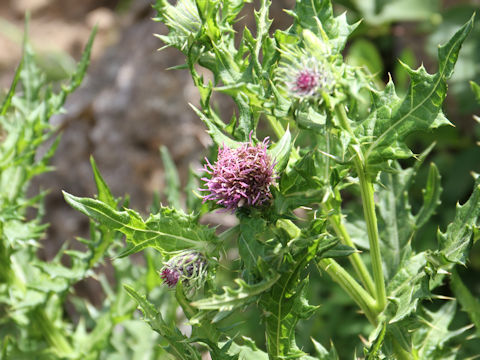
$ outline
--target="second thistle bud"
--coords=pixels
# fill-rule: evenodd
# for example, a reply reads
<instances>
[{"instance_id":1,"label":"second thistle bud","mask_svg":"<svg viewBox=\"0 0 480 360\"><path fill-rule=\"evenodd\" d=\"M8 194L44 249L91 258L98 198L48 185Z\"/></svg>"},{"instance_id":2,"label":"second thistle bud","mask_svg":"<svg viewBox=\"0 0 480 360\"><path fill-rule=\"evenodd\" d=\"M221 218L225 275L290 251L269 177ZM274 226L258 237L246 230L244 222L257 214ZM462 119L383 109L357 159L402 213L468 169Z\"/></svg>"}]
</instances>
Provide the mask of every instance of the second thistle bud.
<instances>
[{"instance_id":1,"label":"second thistle bud","mask_svg":"<svg viewBox=\"0 0 480 360\"><path fill-rule=\"evenodd\" d=\"M160 276L169 287L175 287L180 280L187 294L191 295L203 286L206 280L208 263L204 255L195 251L183 251L169 260L160 271Z\"/></svg>"},{"instance_id":2,"label":"second thistle bud","mask_svg":"<svg viewBox=\"0 0 480 360\"><path fill-rule=\"evenodd\" d=\"M329 92L332 85L331 75L328 68L317 60L313 58L310 58L299 63L294 66L292 66L286 78L286 83L288 90L292 96L299 98L305 98L319 96L321 91Z\"/></svg>"}]
</instances>

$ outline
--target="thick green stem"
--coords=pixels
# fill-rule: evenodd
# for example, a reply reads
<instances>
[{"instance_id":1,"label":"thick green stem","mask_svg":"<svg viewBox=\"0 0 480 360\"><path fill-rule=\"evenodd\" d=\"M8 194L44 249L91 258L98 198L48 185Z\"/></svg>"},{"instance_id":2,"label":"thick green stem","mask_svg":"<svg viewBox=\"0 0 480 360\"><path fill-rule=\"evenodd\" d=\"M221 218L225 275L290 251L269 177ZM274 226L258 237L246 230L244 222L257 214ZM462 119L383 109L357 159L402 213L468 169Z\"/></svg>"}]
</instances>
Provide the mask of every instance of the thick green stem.
<instances>
[{"instance_id":1,"label":"thick green stem","mask_svg":"<svg viewBox=\"0 0 480 360\"><path fill-rule=\"evenodd\" d=\"M339 122L340 126L345 130L352 136L352 141L356 142L357 144L356 138L350 126L348 118L344 108L343 105L339 104L335 107L335 113Z\"/></svg>"},{"instance_id":2,"label":"thick green stem","mask_svg":"<svg viewBox=\"0 0 480 360\"><path fill-rule=\"evenodd\" d=\"M354 163L358 175L365 220L367 225L367 232L369 240L372 263L373 276L375 284L375 296L377 304L377 310L382 311L386 304L386 295L382 264L377 221L375 209L373 184L365 170L365 160L358 146L352 147L355 154L354 159ZM349 133L352 137L352 141L356 144L358 143L350 126L348 118L343 105L339 104L334 108L341 127Z\"/></svg>"},{"instance_id":3,"label":"thick green stem","mask_svg":"<svg viewBox=\"0 0 480 360\"><path fill-rule=\"evenodd\" d=\"M355 165L359 179L359 183L361 192L362 203L363 207L369 241L372 264L373 275L375 284L377 305L378 310L382 311L386 304L386 294L382 263L376 214L375 209L373 184L366 174L363 165L357 157L355 160Z\"/></svg>"},{"instance_id":4,"label":"thick green stem","mask_svg":"<svg viewBox=\"0 0 480 360\"><path fill-rule=\"evenodd\" d=\"M355 251L355 253L348 257L356 273L359 277L361 282L370 294L370 295L375 296L376 291L374 282L368 270L359 253ZM340 215L332 215L328 218L330 223L336 234L344 244L353 248L356 249L355 245L351 239L344 225Z\"/></svg>"},{"instance_id":5,"label":"thick green stem","mask_svg":"<svg viewBox=\"0 0 480 360\"><path fill-rule=\"evenodd\" d=\"M377 326L377 317L378 313L376 309L376 300L366 292L348 272L333 259L327 258L329 259L322 259L316 264L331 276L333 280L339 284L357 304L364 313L369 321L375 326Z\"/></svg>"},{"instance_id":6,"label":"thick green stem","mask_svg":"<svg viewBox=\"0 0 480 360\"><path fill-rule=\"evenodd\" d=\"M40 308L38 308L32 311L32 317L35 324L40 330L45 339L52 348L54 348L58 355L62 357L65 357L72 354L73 350L69 342L68 341L59 330L59 329L55 327L51 320L46 314L44 310Z\"/></svg>"}]
</instances>

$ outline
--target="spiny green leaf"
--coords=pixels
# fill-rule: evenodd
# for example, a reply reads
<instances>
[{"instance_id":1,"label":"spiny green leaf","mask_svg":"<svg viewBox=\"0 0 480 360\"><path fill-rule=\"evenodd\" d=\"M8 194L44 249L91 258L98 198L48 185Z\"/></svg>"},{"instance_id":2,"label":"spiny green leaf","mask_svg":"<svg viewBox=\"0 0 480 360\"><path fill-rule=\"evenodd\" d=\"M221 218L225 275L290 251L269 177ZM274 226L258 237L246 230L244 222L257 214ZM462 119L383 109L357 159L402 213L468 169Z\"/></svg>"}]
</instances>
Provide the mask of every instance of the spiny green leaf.
<instances>
[{"instance_id":1,"label":"spiny green leaf","mask_svg":"<svg viewBox=\"0 0 480 360\"><path fill-rule=\"evenodd\" d=\"M290 132L288 127L281 139L276 143L269 149L268 148L268 153L275 163L275 169L277 174L283 171L286 167L290 158L291 149L293 145Z\"/></svg>"},{"instance_id":2,"label":"spiny green leaf","mask_svg":"<svg viewBox=\"0 0 480 360\"><path fill-rule=\"evenodd\" d=\"M420 253L416 255L409 254L405 254L405 260L402 261L401 265L393 278L389 282L387 288L387 296L389 300L389 304L386 313L389 314L389 323L391 324L402 320L411 314L416 312L419 301L430 296L430 293L424 268L427 262L425 253Z\"/></svg>"},{"instance_id":3,"label":"spiny green leaf","mask_svg":"<svg viewBox=\"0 0 480 360\"><path fill-rule=\"evenodd\" d=\"M8 92L3 100L2 105L0 108L0 116L4 116L8 110L10 106L13 97L15 93L18 82L19 81L23 66L23 58L24 60L23 56L22 59L16 70L12 83Z\"/></svg>"},{"instance_id":4,"label":"spiny green leaf","mask_svg":"<svg viewBox=\"0 0 480 360\"><path fill-rule=\"evenodd\" d=\"M203 22L198 11L195 0L179 0L175 6L170 4L167 0L157 0L155 6L158 16L155 20L160 20L164 22L170 30L168 36L156 35L165 42L169 46L173 46L181 50L188 49L188 48L195 36L199 35Z\"/></svg>"},{"instance_id":5,"label":"spiny green leaf","mask_svg":"<svg viewBox=\"0 0 480 360\"><path fill-rule=\"evenodd\" d=\"M238 354L240 360L268 360L268 355L264 352L256 347L255 343L251 339L244 337L242 337L246 344L244 345L239 345L235 342L233 342L229 350L229 353L234 354Z\"/></svg>"},{"instance_id":6,"label":"spiny green leaf","mask_svg":"<svg viewBox=\"0 0 480 360\"><path fill-rule=\"evenodd\" d=\"M426 187L423 191L423 204L420 210L415 216L415 223L416 228L419 228L425 224L434 213L436 209L440 203L440 197L442 192L441 181L441 177L435 164L431 162L429 170Z\"/></svg>"},{"instance_id":7,"label":"spiny green leaf","mask_svg":"<svg viewBox=\"0 0 480 360\"><path fill-rule=\"evenodd\" d=\"M328 37L328 41L331 45L334 53L339 53L344 47L348 37L358 24L351 25L347 24L346 13L334 18L331 2L330 0L308 0L310 1L297 0L296 3L295 11L286 11L295 18L294 29L298 32L305 28L322 37L322 31Z\"/></svg>"},{"instance_id":8,"label":"spiny green leaf","mask_svg":"<svg viewBox=\"0 0 480 360\"><path fill-rule=\"evenodd\" d=\"M314 346L315 350L316 351L318 360L338 360L339 358L336 350L332 342L331 345L330 351L327 351L323 345L312 338L311 339L311 340Z\"/></svg>"},{"instance_id":9,"label":"spiny green leaf","mask_svg":"<svg viewBox=\"0 0 480 360\"><path fill-rule=\"evenodd\" d=\"M260 54L262 49L262 45L265 41L265 40L269 35L269 30L273 20L269 19L269 9L271 5L271 0L262 0L258 11L255 11L255 18L257 26L257 31L254 52L254 57L252 60L257 68L257 72L261 71L259 62Z\"/></svg>"},{"instance_id":10,"label":"spiny green leaf","mask_svg":"<svg viewBox=\"0 0 480 360\"><path fill-rule=\"evenodd\" d=\"M194 249L206 253L216 252L217 242L214 230L202 225L197 224L193 216L184 214L181 210L162 208L158 214L152 215L145 222L139 214L129 209L122 211L117 211L101 201L89 198L79 198L64 192L65 199L72 207L112 230L117 230L126 235L126 239L130 246L120 256L126 256L142 250L147 247L152 247L163 253L170 253L184 249Z\"/></svg>"},{"instance_id":11,"label":"spiny green leaf","mask_svg":"<svg viewBox=\"0 0 480 360\"><path fill-rule=\"evenodd\" d=\"M409 202L407 196L412 177L415 173L413 168L403 170L396 164L394 173L382 172L380 179L382 185L379 189L379 198L378 205L380 217L382 221L380 231L381 247L387 278L390 278L394 276L403 258L404 252L410 249L409 241L411 240L415 226L415 220L412 214Z\"/></svg>"},{"instance_id":12,"label":"spiny green leaf","mask_svg":"<svg viewBox=\"0 0 480 360\"><path fill-rule=\"evenodd\" d=\"M475 174L475 183L473 192L467 202L462 205L457 204L456 213L455 217L452 223L447 227L447 231L443 234L440 230L437 234L437 238L440 244L440 250L436 253L444 258L443 259L452 264L455 263L465 265L468 253L467 251L471 244L474 227L477 227L478 219L480 215L480 176Z\"/></svg>"},{"instance_id":13,"label":"spiny green leaf","mask_svg":"<svg viewBox=\"0 0 480 360\"><path fill-rule=\"evenodd\" d=\"M75 71L72 75L69 83L62 86L61 91L58 95L49 99L48 108L48 112L47 117L50 117L61 109L68 95L78 88L82 82L86 74L86 72L90 62L91 52L93 45L94 40L98 29L95 25L90 35L88 41L82 54L82 57L79 63L78 63Z\"/></svg>"},{"instance_id":14,"label":"spiny green leaf","mask_svg":"<svg viewBox=\"0 0 480 360\"><path fill-rule=\"evenodd\" d=\"M433 144L417 157L417 161L412 168L402 169L397 162L391 162L391 172L381 172L380 179L381 186L378 187L378 197L379 221L382 257L387 278L388 279L395 275L403 259L411 252L410 242L413 237L415 232L423 223L417 223L419 218L425 223L433 213L438 204L441 191L439 175L436 167L432 164L430 170L426 188L424 191L424 203L418 214L418 218L413 216L411 212L411 206L409 202L408 193L418 171L423 162L432 149L434 144Z\"/></svg>"},{"instance_id":15,"label":"spiny green leaf","mask_svg":"<svg viewBox=\"0 0 480 360\"><path fill-rule=\"evenodd\" d=\"M278 274L271 278L268 278L256 284L248 284L241 279L236 279L235 282L238 286L237 290L226 286L223 287L224 293L219 295L214 295L210 298L206 298L193 302L192 306L196 307L203 310L207 310L230 311L236 308L245 306L247 304L254 298L263 292L266 291L279 279L280 275Z\"/></svg>"},{"instance_id":16,"label":"spiny green leaf","mask_svg":"<svg viewBox=\"0 0 480 360\"><path fill-rule=\"evenodd\" d=\"M224 134L221 131L214 123L213 121L209 119L206 115L191 104L190 105L207 127L208 131L212 138L215 143L219 146L227 146L231 148L236 148L242 144L228 137Z\"/></svg>"},{"instance_id":17,"label":"spiny green leaf","mask_svg":"<svg viewBox=\"0 0 480 360\"><path fill-rule=\"evenodd\" d=\"M422 319L423 326L413 333L413 345L418 358L428 360L445 359L455 353L456 349L446 346L451 339L460 335L470 328L469 326L452 331L447 329L454 318L456 311L457 305L456 301L450 301L445 304L436 312L425 310L427 316Z\"/></svg>"},{"instance_id":18,"label":"spiny green leaf","mask_svg":"<svg viewBox=\"0 0 480 360\"><path fill-rule=\"evenodd\" d=\"M423 67L413 70L405 66L411 77L411 84L407 95L403 100L399 100L395 93L393 83L389 83L383 92L373 93L373 110L368 118L362 126L364 130L363 135L366 146L365 155L365 160L374 173L374 165L389 159L410 157L412 153L406 146L404 142L406 137L413 132L432 129L449 123L442 112L442 104L446 94L446 81L451 75L461 46L473 26L473 17L444 45L439 48L439 71L433 75L427 73Z\"/></svg>"},{"instance_id":19,"label":"spiny green leaf","mask_svg":"<svg viewBox=\"0 0 480 360\"><path fill-rule=\"evenodd\" d=\"M167 325L162 318L160 313L155 309L154 305L147 300L145 296L138 293L131 287L124 284L124 287L128 294L135 300L145 316L145 321L157 332L167 340L169 345L167 350L181 360L201 360L201 356L196 348L189 344L189 339L182 335L178 329Z\"/></svg>"},{"instance_id":20,"label":"spiny green leaf","mask_svg":"<svg viewBox=\"0 0 480 360\"><path fill-rule=\"evenodd\" d=\"M266 327L267 347L268 352L271 359L278 360L286 358L307 358L305 353L298 348L295 341L295 329L298 321L311 315L317 309L307 304L305 297L305 288L308 282L308 277L304 281L300 281L299 274L310 260L315 257L318 244L318 241L310 247L300 252L288 265L288 271L282 274L281 278L275 282L269 291L263 293L260 299L260 305L264 313L264 319Z\"/></svg>"},{"instance_id":21,"label":"spiny green leaf","mask_svg":"<svg viewBox=\"0 0 480 360\"><path fill-rule=\"evenodd\" d=\"M479 299L475 297L465 285L462 281L457 271L453 269L450 282L450 286L455 296L462 307L462 310L466 312L476 328L477 335L480 335L480 303Z\"/></svg>"},{"instance_id":22,"label":"spiny green leaf","mask_svg":"<svg viewBox=\"0 0 480 360\"><path fill-rule=\"evenodd\" d=\"M249 218L251 217L242 217L240 220L240 235L238 239L238 247L240 255L245 267L251 275L259 272L258 265L259 259L265 259L267 251L267 246L263 243L259 241L259 237L266 231L266 221L258 217Z\"/></svg>"},{"instance_id":23,"label":"spiny green leaf","mask_svg":"<svg viewBox=\"0 0 480 360\"><path fill-rule=\"evenodd\" d=\"M223 3L222 11L222 15L226 20L228 22L233 22L242 9L246 3L250 3L253 1L251 0L224 0Z\"/></svg>"},{"instance_id":24,"label":"spiny green leaf","mask_svg":"<svg viewBox=\"0 0 480 360\"><path fill-rule=\"evenodd\" d=\"M94 177L98 193L98 199L106 204L114 209L117 205L117 202L111 193L110 189L101 175L93 157L94 156L90 156L90 161L94 175Z\"/></svg>"}]
</instances>

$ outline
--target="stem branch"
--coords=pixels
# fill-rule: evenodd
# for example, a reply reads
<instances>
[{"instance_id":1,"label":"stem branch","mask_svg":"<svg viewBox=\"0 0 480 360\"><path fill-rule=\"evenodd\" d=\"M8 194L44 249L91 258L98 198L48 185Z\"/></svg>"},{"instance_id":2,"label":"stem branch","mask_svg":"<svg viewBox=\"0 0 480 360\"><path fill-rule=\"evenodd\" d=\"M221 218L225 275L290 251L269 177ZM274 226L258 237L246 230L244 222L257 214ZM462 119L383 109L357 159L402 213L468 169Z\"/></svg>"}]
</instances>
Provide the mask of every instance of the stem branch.
<instances>
[{"instance_id":1,"label":"stem branch","mask_svg":"<svg viewBox=\"0 0 480 360\"><path fill-rule=\"evenodd\" d=\"M367 227L367 232L369 240L372 263L373 276L375 284L375 296L377 304L377 310L381 311L385 308L386 302L386 294L379 240L377 221L375 209L373 184L365 170L365 161L361 152L358 146L352 146L351 149L355 152L354 163L358 175L365 220ZM335 108L335 113L339 121L341 127L349 133L352 137L352 141L359 145L350 126L348 118L343 105L339 104Z\"/></svg>"},{"instance_id":2,"label":"stem branch","mask_svg":"<svg viewBox=\"0 0 480 360\"><path fill-rule=\"evenodd\" d=\"M326 259L321 259L316 266L321 268L331 276L333 280L339 284L357 304L364 313L369 321L375 326L377 326L377 317L378 313L376 307L376 300L366 292L348 272L333 259L328 258Z\"/></svg>"},{"instance_id":3,"label":"stem branch","mask_svg":"<svg viewBox=\"0 0 480 360\"><path fill-rule=\"evenodd\" d=\"M349 258L350 261L356 273L359 277L363 285L372 296L375 296L376 291L374 282L368 270L359 253L355 251ZM328 217L330 223L336 234L344 244L355 249L356 251L356 247L351 239L344 225L340 215L335 214Z\"/></svg>"},{"instance_id":4,"label":"stem branch","mask_svg":"<svg viewBox=\"0 0 480 360\"><path fill-rule=\"evenodd\" d=\"M379 240L377 221L375 210L374 195L373 184L367 176L364 167L359 158L354 158L355 165L359 179L362 202L369 241L372 264L373 275L375 284L377 305L378 310L382 311L386 304L386 294L382 263Z\"/></svg>"}]
</instances>

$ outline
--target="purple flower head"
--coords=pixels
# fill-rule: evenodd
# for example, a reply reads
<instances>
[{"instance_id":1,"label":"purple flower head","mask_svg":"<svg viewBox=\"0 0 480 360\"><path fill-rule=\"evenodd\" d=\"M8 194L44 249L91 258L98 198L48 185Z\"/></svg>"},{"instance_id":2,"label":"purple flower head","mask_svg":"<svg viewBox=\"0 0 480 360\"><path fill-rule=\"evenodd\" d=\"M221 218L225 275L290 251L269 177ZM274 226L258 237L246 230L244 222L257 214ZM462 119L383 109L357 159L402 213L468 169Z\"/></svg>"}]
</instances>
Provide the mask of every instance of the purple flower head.
<instances>
[{"instance_id":1,"label":"purple flower head","mask_svg":"<svg viewBox=\"0 0 480 360\"><path fill-rule=\"evenodd\" d=\"M280 67L276 70L278 81L284 84L286 89L291 96L302 99L314 97L320 97L322 91L327 93L331 92L334 83L332 74L329 65L313 57L309 57L305 54L301 60L295 57L288 57L280 63Z\"/></svg>"},{"instance_id":2,"label":"purple flower head","mask_svg":"<svg viewBox=\"0 0 480 360\"><path fill-rule=\"evenodd\" d=\"M204 168L207 173L211 175L211 178L201 178L206 184L207 189L199 189L202 191L208 192L208 194L203 196L203 201L211 200L215 201L220 205L233 212L238 208L244 206L259 206L271 200L272 196L270 191L270 187L276 180L274 168L275 164L267 153L268 137L261 143L254 145L250 136L250 141L233 150L225 145L218 150L217 162L213 165L206 159L207 163Z\"/></svg>"},{"instance_id":3,"label":"purple flower head","mask_svg":"<svg viewBox=\"0 0 480 360\"><path fill-rule=\"evenodd\" d=\"M207 262L205 257L200 253L193 251L183 251L169 260L160 271L160 276L167 285L172 288L176 286L180 279L185 289L188 293L193 293L194 291L202 286L206 279L207 271Z\"/></svg>"},{"instance_id":4,"label":"purple flower head","mask_svg":"<svg viewBox=\"0 0 480 360\"><path fill-rule=\"evenodd\" d=\"M294 79L291 83L291 91L298 94L302 96L310 96L314 95L318 88L320 81L320 76L319 72L315 69L310 69L304 68L306 69L299 70L296 74Z\"/></svg>"}]
</instances>

